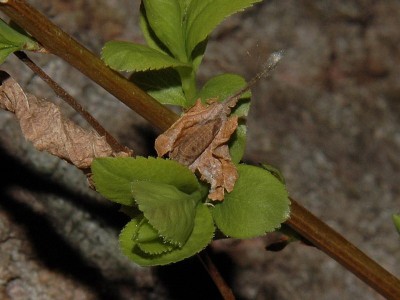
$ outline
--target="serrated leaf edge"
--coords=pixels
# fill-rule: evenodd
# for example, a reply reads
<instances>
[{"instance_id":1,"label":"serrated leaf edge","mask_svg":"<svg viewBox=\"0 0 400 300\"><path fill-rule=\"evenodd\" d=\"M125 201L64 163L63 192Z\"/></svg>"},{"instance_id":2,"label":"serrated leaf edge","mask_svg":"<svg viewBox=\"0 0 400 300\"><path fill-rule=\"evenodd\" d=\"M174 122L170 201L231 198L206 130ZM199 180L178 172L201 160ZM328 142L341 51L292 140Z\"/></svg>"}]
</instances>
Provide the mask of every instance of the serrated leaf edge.
<instances>
[{"instance_id":1,"label":"serrated leaf edge","mask_svg":"<svg viewBox=\"0 0 400 300\"><path fill-rule=\"evenodd\" d=\"M152 263L148 262L144 264L141 264L137 262L129 256L128 257L130 260L142 266L162 266L167 265L181 261L196 254L200 252L206 248L208 244L207 244L202 247L190 255L183 255L180 259L173 261L161 263ZM121 231L119 235L119 244L122 251L125 255L126 250L133 250L131 249L127 249L121 246L121 237L123 233L123 231L129 226L127 225L131 222L128 222ZM142 250L138 249L141 251L148 257L153 258L155 259L160 257L165 254L171 253L173 250L170 252L164 252L163 254L157 255L151 255L144 253ZM212 223L213 230L210 238L209 241L210 242L212 241L215 235L215 230L216 228L214 223ZM209 211L211 219L211 223L213 221L211 212ZM205 204L197 204L200 205L204 205L205 207ZM210 209L206 207L208 210Z\"/></svg>"},{"instance_id":2,"label":"serrated leaf edge","mask_svg":"<svg viewBox=\"0 0 400 300\"><path fill-rule=\"evenodd\" d=\"M161 67L151 67L138 69L136 68L118 68L118 69L111 66L107 61L104 56L104 52L107 45L107 43L114 42L123 42L125 41L108 41L102 48L100 53L102 61L109 67L114 70L124 72L144 72L149 71L160 70L170 68L192 68L192 65L189 63L182 62L164 52L163 52L158 49L152 48L147 45L134 43L130 44L140 46L146 47L153 51L170 60L174 62L169 65L165 65ZM131 42L124 42L126 43L130 43Z\"/></svg>"}]
</instances>

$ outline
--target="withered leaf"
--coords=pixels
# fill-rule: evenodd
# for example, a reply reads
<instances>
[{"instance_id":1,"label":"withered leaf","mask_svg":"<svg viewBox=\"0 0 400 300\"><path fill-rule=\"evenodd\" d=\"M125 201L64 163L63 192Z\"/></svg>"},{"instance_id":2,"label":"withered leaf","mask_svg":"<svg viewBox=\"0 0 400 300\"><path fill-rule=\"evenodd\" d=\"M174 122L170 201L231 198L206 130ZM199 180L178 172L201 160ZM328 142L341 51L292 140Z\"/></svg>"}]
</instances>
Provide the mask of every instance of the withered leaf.
<instances>
[{"instance_id":1,"label":"withered leaf","mask_svg":"<svg viewBox=\"0 0 400 300\"><path fill-rule=\"evenodd\" d=\"M168 154L170 158L175 160L187 166L194 172L198 172L201 176L201 180L206 181L212 186L208 197L212 200L223 201L225 189L228 192L232 191L238 175L236 168L232 162L227 143L238 126L238 120L237 116L229 116L231 107L235 105L237 100L231 101L217 102L214 98L208 101L209 105L205 105L199 100L186 113L165 132L156 139L155 148L159 156Z\"/></svg>"},{"instance_id":2,"label":"withered leaf","mask_svg":"<svg viewBox=\"0 0 400 300\"><path fill-rule=\"evenodd\" d=\"M116 153L107 142L105 138L100 136L94 131L84 129L62 116L59 107L52 103L38 98L33 95L24 92L17 82L6 73L1 71L1 76L2 80L0 88L0 107L14 113L19 121L23 135L39 150L46 151L67 161L73 164L80 169L85 169L89 168L94 158L98 157L121 156L130 156L132 152L130 150Z\"/></svg>"}]
</instances>

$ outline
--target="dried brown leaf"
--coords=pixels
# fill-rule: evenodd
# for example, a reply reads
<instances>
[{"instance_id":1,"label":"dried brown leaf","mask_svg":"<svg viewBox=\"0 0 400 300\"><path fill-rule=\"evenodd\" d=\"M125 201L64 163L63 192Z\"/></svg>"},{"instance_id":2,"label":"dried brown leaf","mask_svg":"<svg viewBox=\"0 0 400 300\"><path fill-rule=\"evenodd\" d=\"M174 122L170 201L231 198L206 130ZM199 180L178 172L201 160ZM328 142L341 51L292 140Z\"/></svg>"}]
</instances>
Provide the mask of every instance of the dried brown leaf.
<instances>
[{"instance_id":1,"label":"dried brown leaf","mask_svg":"<svg viewBox=\"0 0 400 300\"><path fill-rule=\"evenodd\" d=\"M85 169L89 168L94 158L100 157L119 156L131 156L131 151L116 153L107 142L105 138L100 136L95 132L91 130L86 130L80 127L71 121L63 117L58 106L50 102L38 98L33 95L24 92L17 82L6 73L2 72L2 78L6 74L6 78L2 80L0 88L0 107L14 113L19 120L22 132L26 139L32 142L36 149L46 151L67 161L73 164L80 169Z\"/></svg>"}]
</instances>

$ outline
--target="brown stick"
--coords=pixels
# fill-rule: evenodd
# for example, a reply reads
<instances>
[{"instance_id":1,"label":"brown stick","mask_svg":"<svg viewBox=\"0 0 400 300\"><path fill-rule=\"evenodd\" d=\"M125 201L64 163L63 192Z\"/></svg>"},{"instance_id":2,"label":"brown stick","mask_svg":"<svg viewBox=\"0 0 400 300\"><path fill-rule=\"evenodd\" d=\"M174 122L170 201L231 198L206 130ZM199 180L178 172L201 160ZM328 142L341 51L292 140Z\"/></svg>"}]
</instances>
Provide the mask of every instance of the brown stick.
<instances>
[{"instance_id":1,"label":"brown stick","mask_svg":"<svg viewBox=\"0 0 400 300\"><path fill-rule=\"evenodd\" d=\"M34 36L41 44L47 50L63 59L101 86L133 110L163 131L169 128L171 124L177 120L178 116L128 80L109 68L97 57L51 22L43 15L23 0L2 0L0 3L0 9L22 28Z\"/></svg>"},{"instance_id":2,"label":"brown stick","mask_svg":"<svg viewBox=\"0 0 400 300\"><path fill-rule=\"evenodd\" d=\"M399 279L392 275L342 236L291 198L291 213L290 217L285 223L311 242L318 248L323 251L345 267L350 270L358 277L386 298L396 300L400 299L400 283Z\"/></svg>"},{"instance_id":3,"label":"brown stick","mask_svg":"<svg viewBox=\"0 0 400 300\"><path fill-rule=\"evenodd\" d=\"M22 0L1 0L0 9L4 12L20 26L31 33L44 47L65 60L104 88L161 130L166 130L177 120L178 116L168 109L161 105L152 98L124 78L107 68L103 63L87 50L49 21L32 7ZM291 217L286 223L340 263L380 293L389 299L400 299L400 281L367 257L358 249L325 224L319 220L296 202L292 201ZM383 277L385 280L378 279Z\"/></svg>"},{"instance_id":4,"label":"brown stick","mask_svg":"<svg viewBox=\"0 0 400 300\"><path fill-rule=\"evenodd\" d=\"M218 289L224 300L234 300L236 299L232 291L225 281L206 251L208 250L206 249L196 255L214 282Z\"/></svg>"},{"instance_id":5,"label":"brown stick","mask_svg":"<svg viewBox=\"0 0 400 300\"><path fill-rule=\"evenodd\" d=\"M13 53L32 70L36 74L53 89L53 91L76 111L87 121L100 136L104 136L109 144L116 153L121 151L129 153L130 151L128 148L120 144L99 122L87 111L69 94L59 85L51 78L39 67L22 51L18 51Z\"/></svg>"}]
</instances>

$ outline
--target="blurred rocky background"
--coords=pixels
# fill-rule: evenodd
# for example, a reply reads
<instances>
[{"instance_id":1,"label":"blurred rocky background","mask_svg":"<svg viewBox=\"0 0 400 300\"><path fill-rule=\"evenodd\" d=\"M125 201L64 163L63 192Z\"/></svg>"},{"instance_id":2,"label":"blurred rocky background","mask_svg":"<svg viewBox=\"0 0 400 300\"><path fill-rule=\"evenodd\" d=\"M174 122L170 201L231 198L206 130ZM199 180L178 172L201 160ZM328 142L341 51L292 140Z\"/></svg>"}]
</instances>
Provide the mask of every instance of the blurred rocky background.
<instances>
[{"instance_id":1,"label":"blurred rocky background","mask_svg":"<svg viewBox=\"0 0 400 300\"><path fill-rule=\"evenodd\" d=\"M394 274L400 276L400 239L393 226L390 215L400 210L400 2L395 0L379 1L371 0L331 1L327 0L275 1L265 0L254 7L225 21L211 37L199 79L200 84L217 73L234 72L249 78L256 73L271 52L284 49L286 56L270 79L262 80L253 90L253 102L248 122L249 134L246 161L254 163L266 162L279 168L285 176L290 194L301 203ZM217 290L196 258L166 267L154 268L141 268L128 261L118 250L117 235L126 220L117 207L88 189L85 176L68 164L34 149L23 137L13 115L0 110L0 299L220 299ZM319 250L296 243L277 253L265 251L266 237L251 240L215 242L212 247L213 257L239 299L382 299L378 294ZM30 3L97 54L105 42L112 39L120 39L143 42L138 26L138 0L114 0L36 1ZM31 55L36 62L75 97L121 141L143 155L150 153L156 132L140 117L58 58L50 55ZM11 74L27 91L59 103L71 118L83 124L80 117L58 99L46 85L13 56L1 68Z\"/></svg>"}]
</instances>

